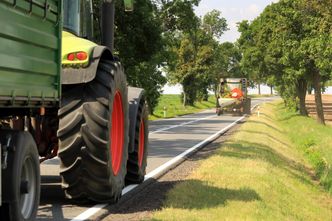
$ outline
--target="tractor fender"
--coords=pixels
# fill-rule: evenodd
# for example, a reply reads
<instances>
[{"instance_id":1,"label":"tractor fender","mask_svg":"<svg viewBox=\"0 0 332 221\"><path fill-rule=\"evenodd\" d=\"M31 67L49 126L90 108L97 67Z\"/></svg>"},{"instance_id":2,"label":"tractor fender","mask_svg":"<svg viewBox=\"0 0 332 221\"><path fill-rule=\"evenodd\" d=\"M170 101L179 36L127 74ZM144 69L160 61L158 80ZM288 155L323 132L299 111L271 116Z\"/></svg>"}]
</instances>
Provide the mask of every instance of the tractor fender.
<instances>
[{"instance_id":1,"label":"tractor fender","mask_svg":"<svg viewBox=\"0 0 332 221\"><path fill-rule=\"evenodd\" d=\"M97 71L98 66L100 61L102 58L108 60L114 60L114 58L111 52L107 47L103 46L97 46L93 48L93 51L90 56L91 61L90 62L89 66L84 68L63 68L62 70L61 81L63 85L76 84L86 83L91 81L95 78Z\"/></svg>"},{"instance_id":2,"label":"tractor fender","mask_svg":"<svg viewBox=\"0 0 332 221\"><path fill-rule=\"evenodd\" d=\"M129 138L129 143L133 143L132 144L135 142L135 130L137 121L136 119L138 112L139 106L142 99L145 99L145 96L144 89L133 87L128 87L128 93L129 113ZM132 145L130 146L128 148L128 153L132 153L134 150L134 146Z\"/></svg>"}]
</instances>

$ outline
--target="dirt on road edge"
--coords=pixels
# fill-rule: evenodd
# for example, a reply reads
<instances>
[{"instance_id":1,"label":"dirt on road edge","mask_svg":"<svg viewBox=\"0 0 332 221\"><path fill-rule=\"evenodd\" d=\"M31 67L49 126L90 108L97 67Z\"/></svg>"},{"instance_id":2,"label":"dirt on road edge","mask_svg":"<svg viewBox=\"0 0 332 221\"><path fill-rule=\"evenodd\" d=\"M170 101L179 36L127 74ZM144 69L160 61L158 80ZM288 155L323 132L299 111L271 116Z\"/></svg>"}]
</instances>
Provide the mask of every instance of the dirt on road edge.
<instances>
[{"instance_id":1,"label":"dirt on road edge","mask_svg":"<svg viewBox=\"0 0 332 221\"><path fill-rule=\"evenodd\" d=\"M118 203L107 207L103 212L103 214L89 220L108 221L126 221L147 220L152 217L153 212L160 210L166 197L167 192L173 188L178 183L183 181L197 168L198 168L202 161L212 155L218 148L222 148L222 143L226 141L230 136L234 134L239 127L243 124L246 119L244 119L229 130L220 137L197 152L190 156L182 163L158 179L151 182L131 195L122 200Z\"/></svg>"}]
</instances>

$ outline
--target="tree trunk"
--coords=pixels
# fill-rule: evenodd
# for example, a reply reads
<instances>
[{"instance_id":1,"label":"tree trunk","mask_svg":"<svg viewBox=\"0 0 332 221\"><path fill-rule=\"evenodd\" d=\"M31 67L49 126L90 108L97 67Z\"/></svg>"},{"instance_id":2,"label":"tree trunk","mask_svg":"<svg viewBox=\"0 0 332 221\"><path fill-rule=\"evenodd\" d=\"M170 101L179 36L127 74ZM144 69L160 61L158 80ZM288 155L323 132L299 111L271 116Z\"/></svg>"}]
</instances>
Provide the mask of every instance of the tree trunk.
<instances>
[{"instance_id":1,"label":"tree trunk","mask_svg":"<svg viewBox=\"0 0 332 221\"><path fill-rule=\"evenodd\" d=\"M313 94L312 93L312 85L310 84L308 84L308 89L307 90L309 95Z\"/></svg>"},{"instance_id":2,"label":"tree trunk","mask_svg":"<svg viewBox=\"0 0 332 221\"><path fill-rule=\"evenodd\" d=\"M183 106L185 107L187 104L187 97L185 92L183 92Z\"/></svg>"},{"instance_id":3,"label":"tree trunk","mask_svg":"<svg viewBox=\"0 0 332 221\"><path fill-rule=\"evenodd\" d=\"M261 95L261 86L259 82L258 85L258 94Z\"/></svg>"},{"instance_id":4,"label":"tree trunk","mask_svg":"<svg viewBox=\"0 0 332 221\"><path fill-rule=\"evenodd\" d=\"M273 95L273 86L271 84L270 89L270 94Z\"/></svg>"},{"instance_id":5,"label":"tree trunk","mask_svg":"<svg viewBox=\"0 0 332 221\"><path fill-rule=\"evenodd\" d=\"M217 98L219 93L218 92L218 84L214 84L214 93L216 100Z\"/></svg>"},{"instance_id":6,"label":"tree trunk","mask_svg":"<svg viewBox=\"0 0 332 221\"><path fill-rule=\"evenodd\" d=\"M297 93L300 101L299 105L300 113L302 116L308 116L308 113L305 105L305 101L307 88L307 81L304 79L300 79L297 84Z\"/></svg>"},{"instance_id":7,"label":"tree trunk","mask_svg":"<svg viewBox=\"0 0 332 221\"><path fill-rule=\"evenodd\" d=\"M318 123L325 125L325 123L323 107L321 93L321 78L319 70L315 69L313 75L313 86L315 94L315 102L316 106L317 118Z\"/></svg>"}]
</instances>

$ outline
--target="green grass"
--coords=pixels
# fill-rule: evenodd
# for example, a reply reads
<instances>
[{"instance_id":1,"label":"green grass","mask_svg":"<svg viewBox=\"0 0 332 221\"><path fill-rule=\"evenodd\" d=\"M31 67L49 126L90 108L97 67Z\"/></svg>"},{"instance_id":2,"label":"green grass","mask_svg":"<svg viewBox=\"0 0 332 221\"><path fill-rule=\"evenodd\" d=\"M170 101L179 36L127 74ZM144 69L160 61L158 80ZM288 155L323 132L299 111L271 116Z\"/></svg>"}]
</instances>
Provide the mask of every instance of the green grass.
<instances>
[{"instance_id":1,"label":"green grass","mask_svg":"<svg viewBox=\"0 0 332 221\"><path fill-rule=\"evenodd\" d=\"M272 97L277 95L272 94L274 95L268 94L260 94L262 95L256 94L252 94L248 95L248 97L253 98L257 98Z\"/></svg>"},{"instance_id":2,"label":"green grass","mask_svg":"<svg viewBox=\"0 0 332 221\"><path fill-rule=\"evenodd\" d=\"M169 118L183 115L188 114L199 112L206 109L213 108L216 106L216 101L214 96L210 96L208 101L198 102L196 102L194 106L188 106L184 107L182 104L181 100L180 95L162 95L160 99L159 103L155 109L154 114L155 115L150 115L149 119L152 120L163 118L164 118L164 107L166 107L166 118Z\"/></svg>"},{"instance_id":3,"label":"green grass","mask_svg":"<svg viewBox=\"0 0 332 221\"><path fill-rule=\"evenodd\" d=\"M304 155L308 160L313 167L317 176L319 179L321 184L332 194L332 126L325 126L317 124L316 120L308 117L304 117L292 112L291 112L284 108L282 104L277 105L277 118L292 142Z\"/></svg>"},{"instance_id":4,"label":"green grass","mask_svg":"<svg viewBox=\"0 0 332 221\"><path fill-rule=\"evenodd\" d=\"M307 220L332 221L332 198L319 184L314 178L315 174L308 160L307 156L293 141L302 129L296 127L305 127L306 122L312 122L309 118L300 118L289 113L278 103L262 105L260 117L254 114L248 120L235 135L222 145L213 156L201 162L200 166L195 172L175 186L167 195L163 208L153 214L152 220L207 220L211 221L218 220L277 220ZM328 138L320 140L323 134L331 138L332 132L323 132L324 128L319 127L313 123L308 126L314 126L313 130L318 129L312 136L316 144L320 142L326 143ZM289 130L294 130L290 135Z\"/></svg>"}]
</instances>

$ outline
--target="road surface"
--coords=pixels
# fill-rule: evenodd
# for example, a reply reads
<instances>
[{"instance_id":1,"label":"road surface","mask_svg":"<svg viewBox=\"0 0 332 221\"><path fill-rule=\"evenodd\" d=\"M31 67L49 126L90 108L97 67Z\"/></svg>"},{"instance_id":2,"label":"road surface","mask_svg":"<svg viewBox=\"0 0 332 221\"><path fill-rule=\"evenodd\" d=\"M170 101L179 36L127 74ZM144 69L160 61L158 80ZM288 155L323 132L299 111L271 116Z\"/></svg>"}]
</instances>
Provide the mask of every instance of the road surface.
<instances>
[{"instance_id":1,"label":"road surface","mask_svg":"<svg viewBox=\"0 0 332 221\"><path fill-rule=\"evenodd\" d=\"M150 143L149 147L147 175L154 178L170 167L175 157L180 155L193 149L203 145L224 131L241 118L240 116L225 115L217 116L212 109L203 112L184 116L176 118L154 121L150 122L149 129L150 129L149 140ZM42 183L41 188L41 199L37 219L38 221L89 220L90 216L98 217L98 213L102 214L106 204L89 204L85 205L77 204L69 200L65 199L64 194L61 189L61 179L59 176L59 160L57 158L44 162L41 166L41 179ZM261 98L252 100L252 107L261 103L275 99L276 98ZM124 193L135 187L135 185L125 188Z\"/></svg>"}]
</instances>

